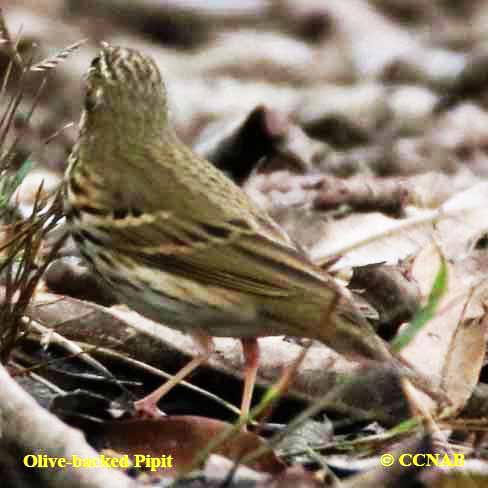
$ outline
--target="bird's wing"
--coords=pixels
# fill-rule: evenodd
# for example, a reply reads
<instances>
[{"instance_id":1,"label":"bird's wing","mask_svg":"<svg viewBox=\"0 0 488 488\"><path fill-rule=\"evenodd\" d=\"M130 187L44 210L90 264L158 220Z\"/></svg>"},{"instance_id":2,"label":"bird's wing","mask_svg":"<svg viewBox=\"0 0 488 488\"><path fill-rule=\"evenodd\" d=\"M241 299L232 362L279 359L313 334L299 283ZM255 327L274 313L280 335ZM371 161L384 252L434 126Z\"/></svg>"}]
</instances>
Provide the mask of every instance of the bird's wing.
<instances>
[{"instance_id":1,"label":"bird's wing","mask_svg":"<svg viewBox=\"0 0 488 488\"><path fill-rule=\"evenodd\" d=\"M284 231L266 217L252 220L233 219L210 223L194 219L184 218L164 211L134 216L128 211L124 212L119 209L117 216L105 217L97 235L110 241L110 246L136 263L197 281L205 285L223 287L246 293L271 297L289 296L309 287L323 288L331 279L312 264L303 252L296 248Z\"/></svg>"},{"instance_id":2,"label":"bird's wing","mask_svg":"<svg viewBox=\"0 0 488 488\"><path fill-rule=\"evenodd\" d=\"M194 280L206 285L226 288L246 293L268 296L288 296L315 288L322 291L333 280L310 262L307 256L267 214L257 207L246 194L231 181L223 177L218 169L189 150L183 153L183 144L166 145L165 164L161 164L153 148L149 148L144 160L153 162L151 172L139 172L145 185L138 185L120 178L108 186L120 188L118 200L105 190L94 201L104 209L111 209L111 215L93 216L93 224L102 226L96 237L109 241L110 246L137 263ZM182 157L194 164L178 164ZM110 178L117 178L117 174L111 174ZM328 288L335 289L333 283Z\"/></svg>"}]
</instances>

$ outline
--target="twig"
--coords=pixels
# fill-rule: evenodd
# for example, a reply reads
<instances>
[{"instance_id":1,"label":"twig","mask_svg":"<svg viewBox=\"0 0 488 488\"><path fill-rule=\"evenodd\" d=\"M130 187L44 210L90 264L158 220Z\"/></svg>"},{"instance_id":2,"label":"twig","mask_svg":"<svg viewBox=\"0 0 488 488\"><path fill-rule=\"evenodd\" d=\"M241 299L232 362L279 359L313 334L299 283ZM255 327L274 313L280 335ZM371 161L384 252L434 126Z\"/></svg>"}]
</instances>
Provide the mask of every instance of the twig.
<instances>
[{"instance_id":1,"label":"twig","mask_svg":"<svg viewBox=\"0 0 488 488\"><path fill-rule=\"evenodd\" d=\"M2 432L2 442L18 447L26 455L40 455L44 454L51 457L72 459L74 455L83 458L98 458L99 454L87 444L81 432L66 425L56 417L43 408L11 378L4 367L0 365L0 424ZM46 486L68 488L105 488L111 486L115 486L123 488L131 488L135 486L134 482L122 473L114 469L102 467L95 469L78 469L68 465L61 469L37 469L35 474L45 482Z\"/></svg>"}]
</instances>

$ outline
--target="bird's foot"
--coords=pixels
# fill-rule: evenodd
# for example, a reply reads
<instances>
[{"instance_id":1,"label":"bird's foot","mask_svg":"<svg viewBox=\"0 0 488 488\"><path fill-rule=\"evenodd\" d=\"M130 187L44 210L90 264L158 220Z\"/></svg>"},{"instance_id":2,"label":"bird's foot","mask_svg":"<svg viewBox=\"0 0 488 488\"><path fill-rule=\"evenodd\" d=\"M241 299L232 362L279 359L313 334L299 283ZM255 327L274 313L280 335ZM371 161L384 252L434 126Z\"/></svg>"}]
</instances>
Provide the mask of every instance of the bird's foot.
<instances>
[{"instance_id":1,"label":"bird's foot","mask_svg":"<svg viewBox=\"0 0 488 488\"><path fill-rule=\"evenodd\" d=\"M142 399L134 402L135 416L145 419L160 419L166 415L158 408L157 403L150 398L146 397Z\"/></svg>"}]
</instances>

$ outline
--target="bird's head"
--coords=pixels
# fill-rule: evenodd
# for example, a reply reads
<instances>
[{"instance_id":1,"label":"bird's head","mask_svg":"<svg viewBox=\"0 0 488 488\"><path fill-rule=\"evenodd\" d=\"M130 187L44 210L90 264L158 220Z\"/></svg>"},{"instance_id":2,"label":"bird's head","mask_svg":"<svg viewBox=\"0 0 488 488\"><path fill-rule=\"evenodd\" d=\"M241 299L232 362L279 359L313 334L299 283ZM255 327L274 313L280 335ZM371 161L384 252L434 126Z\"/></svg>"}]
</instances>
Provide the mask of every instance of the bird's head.
<instances>
[{"instance_id":1,"label":"bird's head","mask_svg":"<svg viewBox=\"0 0 488 488\"><path fill-rule=\"evenodd\" d=\"M93 60L86 76L85 95L84 104L86 123L97 126L107 124L117 127L133 126L147 129L150 126L158 126L166 123L167 115L167 102L166 91L159 68L151 57L143 54L133 49L113 46L103 43L101 51Z\"/></svg>"}]
</instances>

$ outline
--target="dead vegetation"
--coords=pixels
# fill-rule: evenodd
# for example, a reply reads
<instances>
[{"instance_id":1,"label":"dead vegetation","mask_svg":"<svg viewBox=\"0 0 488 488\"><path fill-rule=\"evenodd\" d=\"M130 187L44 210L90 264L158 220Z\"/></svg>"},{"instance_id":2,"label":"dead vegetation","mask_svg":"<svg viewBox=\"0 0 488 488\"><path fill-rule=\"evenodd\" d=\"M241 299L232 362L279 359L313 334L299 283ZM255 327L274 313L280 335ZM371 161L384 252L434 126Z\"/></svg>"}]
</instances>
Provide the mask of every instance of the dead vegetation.
<instances>
[{"instance_id":1,"label":"dead vegetation","mask_svg":"<svg viewBox=\"0 0 488 488\"><path fill-rule=\"evenodd\" d=\"M486 373L488 186L485 28L488 2L479 0L457 7L451 2L372 0L239 1L232 9L217 1L200 5L187 0L128 2L123 0L30 2L7 2L0 19L0 349L1 363L0 419L4 424L1 471L6 480L22 479L25 486L128 486L131 471L141 484L149 477L174 479L190 468L201 475L193 481L206 487L218 482L316 486L319 480L334 479L337 486L401 486L407 477L427 486L459 486L486 481ZM137 47L154 56L168 80L173 116L180 136L235 180L309 250L312 257L350 287L357 302L382 337L399 349L404 360L431 380L432 395L405 387L406 371L392 365L358 365L319 345L312 345L298 364L293 362L305 351L302 343L282 337L261 339L262 361L256 407L267 414L254 433L242 434L233 426L241 385L242 357L233 339L216 339L218 353L186 383L166 397L161 407L169 416L158 423L131 418L131 403L185 363L195 352L190 338L118 306L78 263L73 245L63 237L62 209L56 195L66 158L76 137L76 127L64 127L79 117L82 77L101 40ZM22 456L38 450L49 455L174 455L173 469L92 470L30 471L21 465ZM401 454L465 455L462 471L425 466L381 468L380 457L388 451L398 459ZM287 396L276 403L283 365L295 365ZM67 425L83 430L91 446ZM42 406L18 389L18 381ZM413 395L421 410L411 411Z\"/></svg>"}]
</instances>

